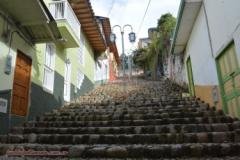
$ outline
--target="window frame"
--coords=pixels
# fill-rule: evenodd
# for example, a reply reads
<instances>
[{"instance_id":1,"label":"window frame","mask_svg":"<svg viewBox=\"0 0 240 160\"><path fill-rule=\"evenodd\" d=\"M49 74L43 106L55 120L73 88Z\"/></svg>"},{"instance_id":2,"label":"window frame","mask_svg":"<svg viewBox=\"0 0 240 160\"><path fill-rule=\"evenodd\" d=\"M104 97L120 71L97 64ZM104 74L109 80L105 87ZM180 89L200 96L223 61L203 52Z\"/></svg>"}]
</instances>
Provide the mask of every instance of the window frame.
<instances>
[{"instance_id":1,"label":"window frame","mask_svg":"<svg viewBox=\"0 0 240 160\"><path fill-rule=\"evenodd\" d=\"M46 43L45 50L43 69L43 79L42 84L43 90L49 93L53 94L54 88L55 69L55 62L56 48L54 44L52 43ZM49 72L49 75L46 75L46 71L51 72L50 74ZM50 62L48 65L48 62L47 58L50 58ZM53 79L52 80L51 82L48 82L49 79ZM51 74L51 77L49 78L47 77ZM47 82L45 82L46 80L47 79ZM50 55L47 55L48 54Z\"/></svg>"}]
</instances>

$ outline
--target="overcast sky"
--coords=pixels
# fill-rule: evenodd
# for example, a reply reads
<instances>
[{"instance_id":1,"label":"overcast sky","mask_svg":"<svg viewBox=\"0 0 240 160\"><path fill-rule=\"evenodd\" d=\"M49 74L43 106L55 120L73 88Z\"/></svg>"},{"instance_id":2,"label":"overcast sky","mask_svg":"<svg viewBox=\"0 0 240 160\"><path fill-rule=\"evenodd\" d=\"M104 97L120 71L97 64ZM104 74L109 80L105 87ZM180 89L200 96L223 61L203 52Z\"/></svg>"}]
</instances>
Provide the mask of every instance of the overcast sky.
<instances>
[{"instance_id":1,"label":"overcast sky","mask_svg":"<svg viewBox=\"0 0 240 160\"><path fill-rule=\"evenodd\" d=\"M148 36L148 28L155 27L157 26L157 21L162 14L170 12L172 14L176 17L177 16L180 0L151 0L146 16L142 24L142 26L140 25L142 21L144 14L148 4L149 0L90 0L94 11L95 15L100 16L109 17L110 19L111 26L118 25L122 26L126 24L132 25L134 31L137 35L137 39L135 44L130 44L128 40L128 33L131 31L126 27L124 37L125 43L125 53L128 54L130 49L134 49L137 45L138 39L143 38ZM121 44L121 36L118 28L114 28L114 33L116 33L117 39L117 46L120 55L122 53Z\"/></svg>"}]
</instances>

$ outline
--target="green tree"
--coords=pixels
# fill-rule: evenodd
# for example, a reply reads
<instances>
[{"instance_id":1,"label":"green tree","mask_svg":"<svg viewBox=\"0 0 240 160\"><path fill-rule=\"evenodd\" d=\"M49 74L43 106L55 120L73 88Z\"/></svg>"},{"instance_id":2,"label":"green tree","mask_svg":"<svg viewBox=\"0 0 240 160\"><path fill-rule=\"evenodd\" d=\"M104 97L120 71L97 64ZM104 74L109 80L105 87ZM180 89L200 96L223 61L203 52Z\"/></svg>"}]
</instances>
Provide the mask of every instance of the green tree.
<instances>
[{"instance_id":1,"label":"green tree","mask_svg":"<svg viewBox=\"0 0 240 160\"><path fill-rule=\"evenodd\" d=\"M160 45L161 50L163 53L165 49L165 53L169 54L170 42L171 44L170 40L176 24L176 18L171 15L173 14L167 13L163 15L162 15L158 21L157 28L160 35L160 37L159 37L161 42Z\"/></svg>"},{"instance_id":2,"label":"green tree","mask_svg":"<svg viewBox=\"0 0 240 160\"><path fill-rule=\"evenodd\" d=\"M144 71L149 70L151 71L152 78L155 80L157 77L157 72L159 72L163 75L163 64L165 59L167 59L170 46L171 42L170 39L171 37L176 24L176 18L171 15L170 13L165 13L167 14L164 14L158 19L156 32L154 32L152 38L151 36L151 41L150 45L146 48L144 49L140 49L136 50L136 53L139 53L134 56L134 61L136 64L144 69Z\"/></svg>"},{"instance_id":3,"label":"green tree","mask_svg":"<svg viewBox=\"0 0 240 160\"><path fill-rule=\"evenodd\" d=\"M156 79L157 75L158 69L160 69L159 72L161 72L163 75L163 68L164 58L165 60L168 56L169 50L171 43L170 39L171 39L172 34L176 24L176 18L171 15L173 14L167 13L165 14L163 14L158 20L157 27L157 31L153 36L152 42L150 46L153 49L149 50L151 51L151 54L156 55L153 57L155 57L152 62L153 64L153 79Z\"/></svg>"},{"instance_id":4,"label":"green tree","mask_svg":"<svg viewBox=\"0 0 240 160\"><path fill-rule=\"evenodd\" d=\"M139 48L141 49L136 49L134 52L133 61L137 66L143 68L144 70L145 73L147 69L149 64L147 63L149 63L148 58L148 53L147 48Z\"/></svg>"}]
</instances>

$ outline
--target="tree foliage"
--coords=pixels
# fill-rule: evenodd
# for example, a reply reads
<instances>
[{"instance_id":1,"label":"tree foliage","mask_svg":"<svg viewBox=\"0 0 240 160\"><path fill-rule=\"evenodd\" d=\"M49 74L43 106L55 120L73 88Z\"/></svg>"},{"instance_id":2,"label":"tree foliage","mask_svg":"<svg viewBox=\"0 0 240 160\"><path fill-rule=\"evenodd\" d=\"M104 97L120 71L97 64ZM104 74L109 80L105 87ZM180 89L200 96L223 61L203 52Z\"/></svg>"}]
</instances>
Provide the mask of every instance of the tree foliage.
<instances>
[{"instance_id":1,"label":"tree foliage","mask_svg":"<svg viewBox=\"0 0 240 160\"><path fill-rule=\"evenodd\" d=\"M159 38L161 43L158 44L161 46L159 46L162 52L163 55L165 50L165 53L168 53L168 50L170 46L170 40L176 24L176 18L171 15L170 13L165 13L167 14L162 15L158 21L157 28L160 35L160 37Z\"/></svg>"},{"instance_id":2,"label":"tree foliage","mask_svg":"<svg viewBox=\"0 0 240 160\"><path fill-rule=\"evenodd\" d=\"M148 53L147 48L139 48L141 49L137 49L134 51L133 62L137 65L143 68L144 68L144 65L148 62L146 61L148 58Z\"/></svg>"},{"instance_id":3,"label":"tree foliage","mask_svg":"<svg viewBox=\"0 0 240 160\"><path fill-rule=\"evenodd\" d=\"M139 66L143 67L145 69L150 69L152 73L153 77L151 78L156 79L157 71L158 73L157 69L160 68L163 70L163 65L164 57L168 56L168 54L170 46L171 41L170 40L171 37L176 24L176 18L171 15L173 14L167 13L161 16L158 20L157 25L157 31L153 33L152 37L151 38L151 42L148 47L143 49L139 49L134 52L138 53L134 55L134 62Z\"/></svg>"},{"instance_id":4,"label":"tree foliage","mask_svg":"<svg viewBox=\"0 0 240 160\"><path fill-rule=\"evenodd\" d=\"M171 34L175 26L176 22L176 18L171 15L170 13L167 13L163 15L159 18L161 19L158 19L157 28L160 33L167 34L167 36L170 32Z\"/></svg>"}]
</instances>

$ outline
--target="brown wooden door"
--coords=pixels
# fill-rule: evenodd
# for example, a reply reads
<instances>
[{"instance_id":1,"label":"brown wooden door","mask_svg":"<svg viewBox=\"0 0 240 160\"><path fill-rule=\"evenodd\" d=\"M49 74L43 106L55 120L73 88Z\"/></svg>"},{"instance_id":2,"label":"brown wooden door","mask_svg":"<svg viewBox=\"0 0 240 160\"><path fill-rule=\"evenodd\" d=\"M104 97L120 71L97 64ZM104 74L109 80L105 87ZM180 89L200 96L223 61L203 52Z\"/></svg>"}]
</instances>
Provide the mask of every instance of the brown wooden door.
<instances>
[{"instance_id":1,"label":"brown wooden door","mask_svg":"<svg viewBox=\"0 0 240 160\"><path fill-rule=\"evenodd\" d=\"M17 115L22 116L26 116L28 108L29 94L29 90L31 71L31 66L32 62L30 58L29 58L25 55L22 52L18 51L16 61L14 78L13 83L12 106L11 113Z\"/></svg>"}]
</instances>

